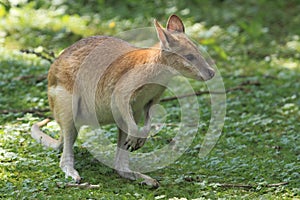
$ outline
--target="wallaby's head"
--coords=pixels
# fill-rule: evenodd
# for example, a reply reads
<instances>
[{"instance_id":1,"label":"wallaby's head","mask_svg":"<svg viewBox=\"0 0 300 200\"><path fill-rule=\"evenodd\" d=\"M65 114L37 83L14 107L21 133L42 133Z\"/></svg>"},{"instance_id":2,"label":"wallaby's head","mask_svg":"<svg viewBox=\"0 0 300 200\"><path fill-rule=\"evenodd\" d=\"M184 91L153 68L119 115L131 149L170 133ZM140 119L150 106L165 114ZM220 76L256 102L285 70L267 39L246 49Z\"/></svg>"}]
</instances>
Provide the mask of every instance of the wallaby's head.
<instances>
[{"instance_id":1,"label":"wallaby's head","mask_svg":"<svg viewBox=\"0 0 300 200\"><path fill-rule=\"evenodd\" d=\"M163 53L167 58L168 63L185 76L187 77L205 81L211 79L215 74L213 67L208 64L208 63L202 55L196 45L186 36L185 31L184 25L179 17L175 15L171 15L167 23L166 30L155 20L154 22L157 33Z\"/></svg>"}]
</instances>

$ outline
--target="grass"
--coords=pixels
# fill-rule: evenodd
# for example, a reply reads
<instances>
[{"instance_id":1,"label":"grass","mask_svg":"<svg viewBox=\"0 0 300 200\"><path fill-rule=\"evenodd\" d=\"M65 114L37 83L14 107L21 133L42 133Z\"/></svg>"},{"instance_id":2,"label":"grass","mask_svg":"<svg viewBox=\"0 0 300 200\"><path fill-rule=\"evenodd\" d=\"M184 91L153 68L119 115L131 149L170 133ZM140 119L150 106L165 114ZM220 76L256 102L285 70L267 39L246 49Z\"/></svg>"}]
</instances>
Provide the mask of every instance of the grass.
<instances>
[{"instance_id":1,"label":"grass","mask_svg":"<svg viewBox=\"0 0 300 200\"><path fill-rule=\"evenodd\" d=\"M110 2L94 1L86 9L81 1L73 4L54 5L44 4L42 0L13 6L4 1L0 6L0 35L4 37L0 41L0 109L2 113L0 119L0 198L5 199L181 199L300 199L300 123L300 100L299 96L300 84L300 49L299 6L296 1L251 1L243 2L226 0L222 1L192 1L188 3L156 1L156 5L147 2L148 10L136 1L126 1L119 3L120 8L118 14L114 12L117 6ZM65 178L58 166L60 155L57 151L46 149L34 141L29 134L31 124L52 114L48 112L30 114L20 111L31 108L42 109L48 108L47 93L47 80L38 77L47 73L51 63L34 55L20 53L20 49L32 48L43 53L47 49L53 50L57 55L60 51L80 38L96 34L112 35L132 28L149 26L153 17L158 17L163 22L172 10L181 15L187 27L187 31L195 40L203 45L214 59L222 75L226 89L248 82L260 83L255 85L244 85L244 90L237 90L227 93L227 111L223 133L214 149L204 158L198 158L199 148L208 126L211 113L209 95L202 95L198 97L201 121L198 132L192 144L178 160L164 168L147 173L160 181L161 185L157 190L139 185L138 181L134 182L122 179L113 170L96 160L79 141L75 147L76 167L86 182L100 185L100 189L63 188L56 183L65 185L72 180ZM150 151L161 147L168 143L176 133L176 127L168 126L162 129L159 134L153 135L145 145L144 151ZM180 114L178 110L179 106L176 101L160 103L167 111L167 123L176 123ZM107 125L105 136L115 143L115 127ZM44 129L57 138L58 130L56 124L52 122ZM206 90L205 85L190 81L195 90ZM35 21L37 16L46 19L47 25ZM288 182L288 184L273 187L269 184ZM242 184L249 187L225 187L231 184L238 185ZM4 114L2 110L15 110ZM57 8L69 8L61 11ZM167 92L164 96L172 96ZM110 6L105 11L104 6Z\"/></svg>"}]
</instances>

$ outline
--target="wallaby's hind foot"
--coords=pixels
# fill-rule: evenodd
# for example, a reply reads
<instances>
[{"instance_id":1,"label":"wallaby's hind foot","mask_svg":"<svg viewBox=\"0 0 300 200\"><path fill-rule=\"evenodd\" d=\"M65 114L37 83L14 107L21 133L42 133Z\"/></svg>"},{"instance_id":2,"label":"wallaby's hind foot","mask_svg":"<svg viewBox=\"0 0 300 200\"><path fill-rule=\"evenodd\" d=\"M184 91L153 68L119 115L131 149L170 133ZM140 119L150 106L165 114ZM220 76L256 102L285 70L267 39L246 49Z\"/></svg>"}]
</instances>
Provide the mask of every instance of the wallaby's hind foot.
<instances>
[{"instance_id":1,"label":"wallaby's hind foot","mask_svg":"<svg viewBox=\"0 0 300 200\"><path fill-rule=\"evenodd\" d=\"M129 171L118 171L117 169L117 173L122 177L131 180L140 180L138 179L144 180L141 183L141 184L150 186L154 188L158 188L159 187L159 183L158 181L154 179L149 176L145 175L141 173L128 170Z\"/></svg>"},{"instance_id":2,"label":"wallaby's hind foot","mask_svg":"<svg viewBox=\"0 0 300 200\"><path fill-rule=\"evenodd\" d=\"M61 167L62 170L65 174L66 179L67 177L71 177L75 182L79 184L81 182L81 178L77 170L75 169L74 168L74 167L66 165L62 166Z\"/></svg>"},{"instance_id":3,"label":"wallaby's hind foot","mask_svg":"<svg viewBox=\"0 0 300 200\"><path fill-rule=\"evenodd\" d=\"M71 177L76 183L80 183L81 179L81 178L78 172L74 167L74 158L73 154L66 156L63 152L60 163L60 167L65 174L66 178L69 177Z\"/></svg>"},{"instance_id":4,"label":"wallaby's hind foot","mask_svg":"<svg viewBox=\"0 0 300 200\"><path fill-rule=\"evenodd\" d=\"M128 147L123 143L125 142L127 138L127 134L125 133L120 129L119 130L118 143L117 154L116 152L115 163L115 169L120 176L127 179L132 180L137 180L141 179L142 180L141 184L144 184L150 186L154 188L158 188L160 186L159 185L158 181L150 177L139 172L137 172L130 170L129 163L129 152L124 149Z\"/></svg>"}]
</instances>

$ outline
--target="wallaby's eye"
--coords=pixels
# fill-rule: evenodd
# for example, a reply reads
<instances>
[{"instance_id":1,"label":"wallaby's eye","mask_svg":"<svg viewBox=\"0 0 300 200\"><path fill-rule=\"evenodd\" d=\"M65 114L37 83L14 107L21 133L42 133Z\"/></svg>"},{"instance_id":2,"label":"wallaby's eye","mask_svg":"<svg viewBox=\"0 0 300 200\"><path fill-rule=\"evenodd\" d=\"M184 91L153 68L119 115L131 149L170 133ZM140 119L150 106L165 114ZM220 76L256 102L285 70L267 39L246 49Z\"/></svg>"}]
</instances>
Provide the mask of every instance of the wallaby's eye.
<instances>
[{"instance_id":1,"label":"wallaby's eye","mask_svg":"<svg viewBox=\"0 0 300 200\"><path fill-rule=\"evenodd\" d=\"M191 61L197 58L192 54L188 54L184 56L187 60Z\"/></svg>"}]
</instances>

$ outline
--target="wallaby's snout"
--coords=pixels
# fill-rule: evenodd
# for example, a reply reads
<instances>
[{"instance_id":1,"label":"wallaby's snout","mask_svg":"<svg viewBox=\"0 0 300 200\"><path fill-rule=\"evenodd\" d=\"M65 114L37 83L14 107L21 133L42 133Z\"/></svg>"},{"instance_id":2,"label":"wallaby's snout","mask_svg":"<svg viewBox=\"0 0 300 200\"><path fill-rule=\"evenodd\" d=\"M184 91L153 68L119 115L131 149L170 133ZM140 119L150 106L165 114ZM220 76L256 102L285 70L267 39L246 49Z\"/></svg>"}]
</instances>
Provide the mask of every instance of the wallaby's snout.
<instances>
[{"instance_id":1,"label":"wallaby's snout","mask_svg":"<svg viewBox=\"0 0 300 200\"><path fill-rule=\"evenodd\" d=\"M204 81L207 81L211 79L215 76L215 69L209 64L205 61L203 62L206 64L201 63L199 67L198 65L197 68L200 74L200 77L199 78Z\"/></svg>"},{"instance_id":2,"label":"wallaby's snout","mask_svg":"<svg viewBox=\"0 0 300 200\"><path fill-rule=\"evenodd\" d=\"M202 77L203 80L206 81L212 79L215 75L215 70L212 68L211 67L207 68L204 72L204 75Z\"/></svg>"},{"instance_id":3,"label":"wallaby's snout","mask_svg":"<svg viewBox=\"0 0 300 200\"><path fill-rule=\"evenodd\" d=\"M214 77L215 75L215 70L211 68L208 70L209 72L210 79Z\"/></svg>"}]
</instances>

